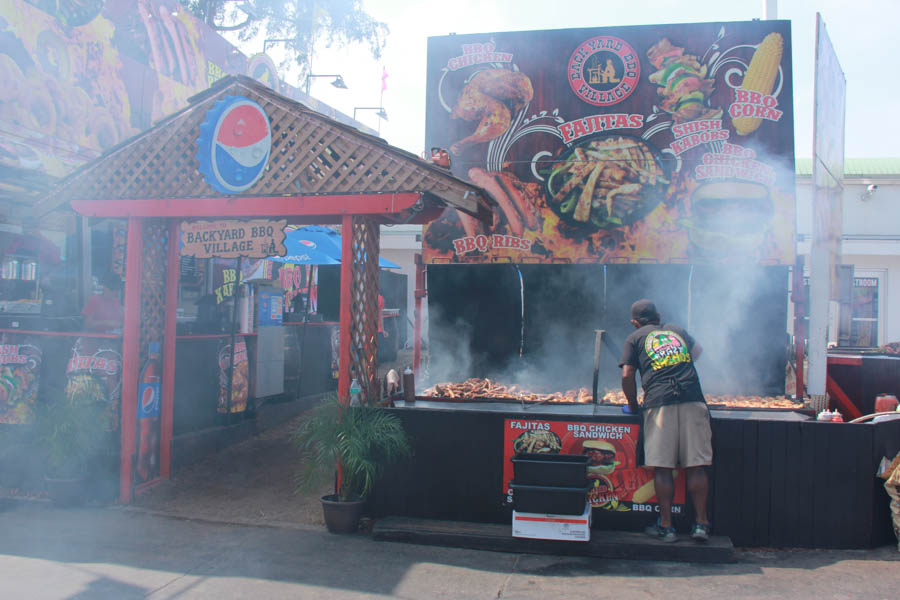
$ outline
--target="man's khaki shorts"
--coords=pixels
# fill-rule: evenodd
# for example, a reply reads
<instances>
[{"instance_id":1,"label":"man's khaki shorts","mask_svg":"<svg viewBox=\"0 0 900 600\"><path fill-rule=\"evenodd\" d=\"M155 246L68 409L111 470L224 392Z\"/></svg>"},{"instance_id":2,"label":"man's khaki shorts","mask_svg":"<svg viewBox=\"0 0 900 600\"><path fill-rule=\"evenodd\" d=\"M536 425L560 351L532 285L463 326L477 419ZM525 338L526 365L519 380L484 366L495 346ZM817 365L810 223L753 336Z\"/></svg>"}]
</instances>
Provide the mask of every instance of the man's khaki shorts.
<instances>
[{"instance_id":1,"label":"man's khaki shorts","mask_svg":"<svg viewBox=\"0 0 900 600\"><path fill-rule=\"evenodd\" d=\"M711 433L708 406L703 402L691 402L648 408L643 410L644 426L644 466L666 468L703 466L712 464Z\"/></svg>"}]
</instances>

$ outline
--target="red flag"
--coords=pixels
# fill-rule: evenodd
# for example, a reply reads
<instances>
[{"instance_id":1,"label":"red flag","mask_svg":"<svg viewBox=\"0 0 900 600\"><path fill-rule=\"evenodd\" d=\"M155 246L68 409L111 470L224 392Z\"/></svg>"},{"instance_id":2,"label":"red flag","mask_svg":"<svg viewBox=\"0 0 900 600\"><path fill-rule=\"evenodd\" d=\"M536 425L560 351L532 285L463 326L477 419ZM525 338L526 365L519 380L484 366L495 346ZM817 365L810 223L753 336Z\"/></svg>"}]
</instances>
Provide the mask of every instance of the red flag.
<instances>
[{"instance_id":1,"label":"red flag","mask_svg":"<svg viewBox=\"0 0 900 600\"><path fill-rule=\"evenodd\" d=\"M384 66L383 69L383 73L381 78L382 82L381 91L384 92L387 88L386 80L387 80L388 75Z\"/></svg>"}]
</instances>

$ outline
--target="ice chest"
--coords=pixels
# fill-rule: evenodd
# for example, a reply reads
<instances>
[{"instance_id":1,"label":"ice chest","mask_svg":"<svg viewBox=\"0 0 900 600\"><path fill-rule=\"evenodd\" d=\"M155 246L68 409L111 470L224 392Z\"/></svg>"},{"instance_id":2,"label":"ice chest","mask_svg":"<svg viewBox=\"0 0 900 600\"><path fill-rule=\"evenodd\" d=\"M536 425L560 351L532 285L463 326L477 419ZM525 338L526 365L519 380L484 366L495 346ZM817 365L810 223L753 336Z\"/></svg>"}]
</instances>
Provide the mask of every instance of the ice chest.
<instances>
[{"instance_id":1,"label":"ice chest","mask_svg":"<svg viewBox=\"0 0 900 600\"><path fill-rule=\"evenodd\" d=\"M552 454L520 453L511 459L514 466L514 480L517 484L568 487L581 487L587 485L587 472L588 456L573 454Z\"/></svg>"},{"instance_id":2,"label":"ice chest","mask_svg":"<svg viewBox=\"0 0 900 600\"><path fill-rule=\"evenodd\" d=\"M581 515L571 515L532 513L513 511L512 524L512 533L513 537L553 540L589 542L590 538L591 516L591 506L589 502L585 501Z\"/></svg>"},{"instance_id":3,"label":"ice chest","mask_svg":"<svg viewBox=\"0 0 900 600\"><path fill-rule=\"evenodd\" d=\"M582 514L589 489L588 484L581 487L570 487L535 485L526 485L515 481L510 483L513 499L513 509L521 512L572 515Z\"/></svg>"}]
</instances>

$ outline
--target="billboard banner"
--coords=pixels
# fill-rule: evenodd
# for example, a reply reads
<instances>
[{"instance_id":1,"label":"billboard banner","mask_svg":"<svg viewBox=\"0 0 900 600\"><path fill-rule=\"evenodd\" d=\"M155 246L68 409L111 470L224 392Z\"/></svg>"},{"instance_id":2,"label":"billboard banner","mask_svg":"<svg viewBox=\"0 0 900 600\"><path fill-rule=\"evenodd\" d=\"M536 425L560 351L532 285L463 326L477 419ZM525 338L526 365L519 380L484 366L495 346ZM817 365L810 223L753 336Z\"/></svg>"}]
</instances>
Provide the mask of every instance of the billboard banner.
<instances>
[{"instance_id":1,"label":"billboard banner","mask_svg":"<svg viewBox=\"0 0 900 600\"><path fill-rule=\"evenodd\" d=\"M842 179L844 170L846 85L845 77L821 16L817 13L816 22L813 176L815 189L814 220L814 243L820 251L828 256L830 284L830 296L832 300L840 300L838 268L841 262L842 212Z\"/></svg>"},{"instance_id":2,"label":"billboard banner","mask_svg":"<svg viewBox=\"0 0 900 600\"><path fill-rule=\"evenodd\" d=\"M7 0L0 5L0 119L0 166L13 166L60 177L114 145L146 129L159 120L187 106L188 99L228 74L248 75L283 94L350 125L354 121L279 80L276 65L263 53L250 58L191 14L176 0Z\"/></svg>"},{"instance_id":3,"label":"billboard banner","mask_svg":"<svg viewBox=\"0 0 900 600\"><path fill-rule=\"evenodd\" d=\"M574 454L588 456L587 476L590 487L588 498L594 508L620 513L641 512L656 512L657 506L652 470L638 466L638 453L640 425L636 424L528 419L508 419L504 421L503 470L503 494L505 503L513 504L513 491L509 485L513 480L514 470L512 458L521 453ZM679 468L676 472L673 512L679 514L683 513L685 501L685 478Z\"/></svg>"},{"instance_id":4,"label":"billboard banner","mask_svg":"<svg viewBox=\"0 0 900 600\"><path fill-rule=\"evenodd\" d=\"M607 263L701 263L750 262L787 265L794 261L794 158L790 23L786 21L737 22L475 34L429 38L428 50L426 147L450 150L452 172L486 189L496 201L494 222L488 226L450 208L426 228L424 239L426 262Z\"/></svg>"}]
</instances>

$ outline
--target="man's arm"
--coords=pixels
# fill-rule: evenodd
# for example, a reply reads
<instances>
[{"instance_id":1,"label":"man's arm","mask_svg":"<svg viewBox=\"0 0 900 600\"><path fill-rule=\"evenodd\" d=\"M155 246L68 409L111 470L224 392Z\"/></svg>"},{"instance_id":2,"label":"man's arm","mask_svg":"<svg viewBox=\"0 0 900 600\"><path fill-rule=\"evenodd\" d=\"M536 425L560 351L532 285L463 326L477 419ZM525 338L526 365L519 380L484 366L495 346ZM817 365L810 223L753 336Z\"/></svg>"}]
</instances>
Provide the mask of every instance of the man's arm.
<instances>
[{"instance_id":1,"label":"man's arm","mask_svg":"<svg viewBox=\"0 0 900 600\"><path fill-rule=\"evenodd\" d=\"M693 361L699 359L703 351L702 347L699 343L695 341L694 345L690 349L691 356Z\"/></svg>"},{"instance_id":2,"label":"man's arm","mask_svg":"<svg viewBox=\"0 0 900 600\"><path fill-rule=\"evenodd\" d=\"M627 400L630 410L634 413L638 413L640 409L637 400L637 395L636 380L635 376L636 370L634 366L626 364L622 366L622 378L621 382L622 388Z\"/></svg>"}]
</instances>

